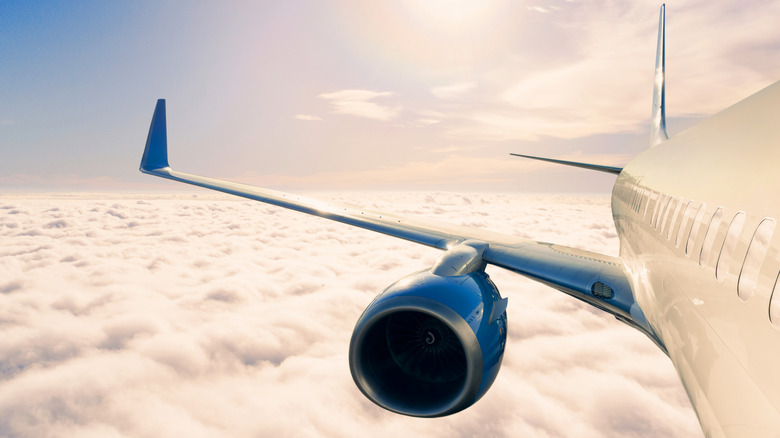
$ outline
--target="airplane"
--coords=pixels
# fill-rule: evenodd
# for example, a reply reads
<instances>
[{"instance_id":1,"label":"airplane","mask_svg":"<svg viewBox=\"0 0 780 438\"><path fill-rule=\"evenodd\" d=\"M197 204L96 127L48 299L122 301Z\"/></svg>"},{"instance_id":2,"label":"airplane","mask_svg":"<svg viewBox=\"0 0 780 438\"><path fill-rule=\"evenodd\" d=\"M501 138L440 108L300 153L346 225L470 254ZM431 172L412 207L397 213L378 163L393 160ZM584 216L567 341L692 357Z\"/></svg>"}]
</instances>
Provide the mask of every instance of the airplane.
<instances>
[{"instance_id":1,"label":"airplane","mask_svg":"<svg viewBox=\"0 0 780 438\"><path fill-rule=\"evenodd\" d=\"M373 300L357 321L349 345L349 365L354 382L367 398L389 411L417 417L438 417L457 413L479 400L492 385L500 367L507 337L507 302L484 271L488 264L504 268L568 294L603 311L643 333L671 359L707 437L780 437L780 287L780 236L775 231L780 209L775 197L780 189L780 130L776 126L780 113L780 81L671 138L667 136L665 110L665 7L660 10L651 125L651 147L621 168L530 156L526 157L616 174L611 200L612 213L620 244L619 258L560 245L323 202L289 193L175 171L168 161L165 99L158 99L139 170L148 174L279 206L426 245L444 251L433 266L393 283Z\"/></svg>"}]
</instances>

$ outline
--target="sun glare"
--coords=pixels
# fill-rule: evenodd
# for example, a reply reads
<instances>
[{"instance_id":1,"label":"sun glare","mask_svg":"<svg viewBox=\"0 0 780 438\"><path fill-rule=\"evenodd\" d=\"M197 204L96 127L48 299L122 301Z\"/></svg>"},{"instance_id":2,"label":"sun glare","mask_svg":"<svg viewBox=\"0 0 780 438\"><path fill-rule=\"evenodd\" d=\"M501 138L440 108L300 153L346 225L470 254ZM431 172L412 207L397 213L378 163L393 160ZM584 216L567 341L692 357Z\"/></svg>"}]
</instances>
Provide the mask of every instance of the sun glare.
<instances>
[{"instance_id":1,"label":"sun glare","mask_svg":"<svg viewBox=\"0 0 780 438\"><path fill-rule=\"evenodd\" d=\"M405 2L409 12L421 21L426 21L430 25L446 27L457 25L461 26L481 22L485 17L490 15L498 2L497 0L409 0Z\"/></svg>"}]
</instances>

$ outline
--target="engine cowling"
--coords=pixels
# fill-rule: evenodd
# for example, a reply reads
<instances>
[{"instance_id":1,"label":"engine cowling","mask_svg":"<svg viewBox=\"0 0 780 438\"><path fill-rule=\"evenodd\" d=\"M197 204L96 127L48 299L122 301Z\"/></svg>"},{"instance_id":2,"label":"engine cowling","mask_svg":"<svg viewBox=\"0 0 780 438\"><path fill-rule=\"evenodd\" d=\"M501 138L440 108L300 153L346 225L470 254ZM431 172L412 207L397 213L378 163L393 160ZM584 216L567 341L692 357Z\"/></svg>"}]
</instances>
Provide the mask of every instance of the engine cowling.
<instances>
[{"instance_id":1,"label":"engine cowling","mask_svg":"<svg viewBox=\"0 0 780 438\"><path fill-rule=\"evenodd\" d=\"M420 417L435 417L453 414L473 404L489 389L499 370L506 342L506 301L502 300L496 287L483 270L462 275L450 276L434 275L430 269L409 276L391 285L372 302L357 321L350 344L349 359L352 376L359 389L373 402L384 408L397 413Z\"/></svg>"}]
</instances>

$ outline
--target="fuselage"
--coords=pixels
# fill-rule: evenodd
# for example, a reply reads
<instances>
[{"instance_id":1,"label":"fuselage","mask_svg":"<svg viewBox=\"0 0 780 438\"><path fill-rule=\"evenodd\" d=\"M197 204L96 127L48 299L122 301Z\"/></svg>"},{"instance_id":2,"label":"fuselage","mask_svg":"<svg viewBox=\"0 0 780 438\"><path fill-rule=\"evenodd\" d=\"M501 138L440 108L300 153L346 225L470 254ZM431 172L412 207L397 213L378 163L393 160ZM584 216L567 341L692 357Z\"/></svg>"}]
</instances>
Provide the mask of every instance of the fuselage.
<instances>
[{"instance_id":1,"label":"fuselage","mask_svg":"<svg viewBox=\"0 0 780 438\"><path fill-rule=\"evenodd\" d=\"M620 252L637 301L673 361L707 436L780 436L780 289L777 282L780 265L780 204L777 197L780 187L780 81L712 117L637 156L620 174L612 194L612 210L621 245Z\"/></svg>"}]
</instances>

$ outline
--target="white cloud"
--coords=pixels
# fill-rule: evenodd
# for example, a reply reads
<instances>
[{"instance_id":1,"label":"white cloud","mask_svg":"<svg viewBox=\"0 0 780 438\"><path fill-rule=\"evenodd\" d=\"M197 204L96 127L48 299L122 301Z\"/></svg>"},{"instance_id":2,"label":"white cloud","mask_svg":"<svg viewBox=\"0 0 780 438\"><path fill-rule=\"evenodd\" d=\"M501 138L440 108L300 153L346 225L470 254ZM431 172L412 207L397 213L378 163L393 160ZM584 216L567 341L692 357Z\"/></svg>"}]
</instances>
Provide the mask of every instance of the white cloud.
<instances>
[{"instance_id":1,"label":"white cloud","mask_svg":"<svg viewBox=\"0 0 780 438\"><path fill-rule=\"evenodd\" d=\"M312 121L321 121L322 119L321 117L314 115L303 114L299 114L294 117L294 118L299 120Z\"/></svg>"},{"instance_id":2,"label":"white cloud","mask_svg":"<svg viewBox=\"0 0 780 438\"><path fill-rule=\"evenodd\" d=\"M416 119L414 123L414 126L419 127L423 127L432 125L440 123L440 120L432 119Z\"/></svg>"},{"instance_id":3,"label":"white cloud","mask_svg":"<svg viewBox=\"0 0 780 438\"><path fill-rule=\"evenodd\" d=\"M542 13L544 14L552 12L551 11L551 9L539 6L528 6L527 9L531 11Z\"/></svg>"},{"instance_id":4,"label":"white cloud","mask_svg":"<svg viewBox=\"0 0 780 438\"><path fill-rule=\"evenodd\" d=\"M647 131L649 123L658 10L660 4L649 2L615 3L611 2L581 3L571 2L567 4L528 6L529 10L546 16L536 38L547 43L538 46L549 48L535 53L529 50L508 57L504 64L485 73L482 82L497 89L495 94L479 96L466 108L447 110L447 118L462 121L457 128L449 131L452 135L483 141L538 140L544 136L571 139L600 134ZM692 1L667 8L667 117L699 117L714 114L777 80L778 62L766 62L780 47L780 35L771 29L775 24L773 12L780 12L780 1L762 2L760 6L734 8L721 2Z\"/></svg>"},{"instance_id":5,"label":"white cloud","mask_svg":"<svg viewBox=\"0 0 780 438\"><path fill-rule=\"evenodd\" d=\"M698 423L670 361L640 333L567 296L503 270L488 268L489 275L509 298L509 342L501 372L492 390L476 405L453 416L428 421L395 415L374 406L353 385L345 354L354 322L376 294L395 280L433 263L440 253L421 246L250 201L206 193L174 196L87 196L37 197L5 196L0 202L0 305L3 309L0 347L0 435L24 437L55 436L364 436L367 429L376 437L405 435L440 437L475 436L701 436ZM606 197L454 193L335 193L318 195L330 201L419 216L617 255L618 247Z\"/></svg>"},{"instance_id":6,"label":"white cloud","mask_svg":"<svg viewBox=\"0 0 780 438\"><path fill-rule=\"evenodd\" d=\"M476 87L476 84L473 82L461 82L451 85L438 87L431 89L431 93L435 96L442 99L452 99L456 98L460 96L464 93Z\"/></svg>"},{"instance_id":7,"label":"white cloud","mask_svg":"<svg viewBox=\"0 0 780 438\"><path fill-rule=\"evenodd\" d=\"M510 87L503 95L503 99L516 110L515 115L524 113L524 117L514 117L514 123L507 120L502 124L500 114L474 117L483 122L484 126L498 128L510 138L528 139L534 136L546 135L561 138L576 138L598 133L634 131L638 129L641 121L647 118L648 98L651 94L643 77L638 74L632 74L636 67L625 72L626 79L615 83L613 75L605 73L604 66L608 64L606 56L590 58L558 69L531 75Z\"/></svg>"},{"instance_id":8,"label":"white cloud","mask_svg":"<svg viewBox=\"0 0 780 438\"><path fill-rule=\"evenodd\" d=\"M354 89L356 90L345 90L329 93L320 94L318 97L330 101L333 108L333 112L339 114L344 114L383 121L388 121L397 117L403 108L384 106L373 102L374 99L384 97L391 96L393 92L377 92L366 90Z\"/></svg>"}]
</instances>

